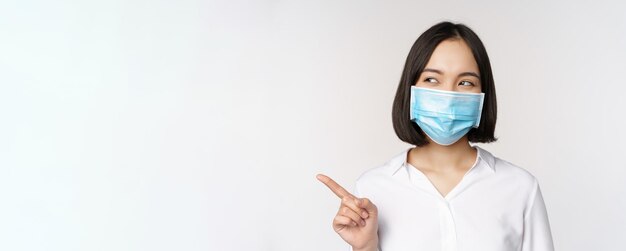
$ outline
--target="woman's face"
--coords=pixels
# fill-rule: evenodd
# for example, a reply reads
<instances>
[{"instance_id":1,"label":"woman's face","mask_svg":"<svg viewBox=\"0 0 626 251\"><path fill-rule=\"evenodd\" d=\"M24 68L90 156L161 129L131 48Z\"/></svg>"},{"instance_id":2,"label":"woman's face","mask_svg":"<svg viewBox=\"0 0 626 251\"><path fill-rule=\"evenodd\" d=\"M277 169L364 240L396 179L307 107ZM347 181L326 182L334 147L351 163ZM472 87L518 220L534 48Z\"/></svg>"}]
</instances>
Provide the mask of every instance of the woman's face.
<instances>
[{"instance_id":1,"label":"woman's face","mask_svg":"<svg viewBox=\"0 0 626 251\"><path fill-rule=\"evenodd\" d=\"M448 39L439 43L432 54L425 68L417 80L415 86L441 90L474 93L481 93L481 88L480 73L476 62L469 46L461 39Z\"/></svg>"}]
</instances>

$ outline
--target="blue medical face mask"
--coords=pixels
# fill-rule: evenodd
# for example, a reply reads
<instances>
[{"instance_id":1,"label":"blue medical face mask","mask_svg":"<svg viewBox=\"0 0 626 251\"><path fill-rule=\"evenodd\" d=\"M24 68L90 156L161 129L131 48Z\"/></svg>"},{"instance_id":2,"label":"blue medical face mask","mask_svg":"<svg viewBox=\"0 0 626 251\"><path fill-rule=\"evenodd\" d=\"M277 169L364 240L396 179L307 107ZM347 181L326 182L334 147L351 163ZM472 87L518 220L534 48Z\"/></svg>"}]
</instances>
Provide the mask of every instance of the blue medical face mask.
<instances>
[{"instance_id":1,"label":"blue medical face mask","mask_svg":"<svg viewBox=\"0 0 626 251\"><path fill-rule=\"evenodd\" d=\"M484 93L467 93L437 90L421 87L411 86L410 109L410 119L414 122L436 143L442 145L450 145L456 142L462 137L473 127L478 128L481 116L484 98Z\"/></svg>"}]
</instances>

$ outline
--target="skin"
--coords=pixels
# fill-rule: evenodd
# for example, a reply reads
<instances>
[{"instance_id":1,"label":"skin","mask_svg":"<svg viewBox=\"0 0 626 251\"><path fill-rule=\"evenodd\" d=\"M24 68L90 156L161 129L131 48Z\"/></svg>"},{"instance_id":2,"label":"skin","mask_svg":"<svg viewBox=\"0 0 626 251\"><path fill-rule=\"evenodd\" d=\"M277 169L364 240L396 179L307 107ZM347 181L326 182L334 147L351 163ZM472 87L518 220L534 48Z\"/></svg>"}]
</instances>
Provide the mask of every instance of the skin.
<instances>
[{"instance_id":1,"label":"skin","mask_svg":"<svg viewBox=\"0 0 626 251\"><path fill-rule=\"evenodd\" d=\"M461 39L449 39L441 42L435 49L425 68L416 81L415 86L450 91L473 93L481 93L480 71L469 46ZM459 141L447 146L439 145L427 137L429 144L421 147L414 147L407 153L407 162L426 175L436 189L444 197L460 182L462 178L474 163L477 157L477 150L471 147L466 134ZM357 198L330 178L322 174L318 174L317 179L327 186L341 201L339 209L333 221L333 229L356 251L376 251L378 244L378 211L375 205L367 198Z\"/></svg>"}]
</instances>

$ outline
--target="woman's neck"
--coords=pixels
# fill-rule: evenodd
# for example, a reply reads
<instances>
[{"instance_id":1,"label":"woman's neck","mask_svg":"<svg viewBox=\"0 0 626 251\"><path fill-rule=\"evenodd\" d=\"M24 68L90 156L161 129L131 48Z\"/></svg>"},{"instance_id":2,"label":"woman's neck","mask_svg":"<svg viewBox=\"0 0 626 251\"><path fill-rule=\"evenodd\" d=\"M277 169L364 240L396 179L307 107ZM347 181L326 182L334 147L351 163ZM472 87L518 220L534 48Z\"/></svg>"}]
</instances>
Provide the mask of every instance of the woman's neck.
<instances>
[{"instance_id":1,"label":"woman's neck","mask_svg":"<svg viewBox=\"0 0 626 251\"><path fill-rule=\"evenodd\" d=\"M447 146L440 145L428 139L430 143L420 147L416 147L411 149L408 155L408 162L414 166L435 171L443 171L453 169L465 168L470 167L474 162L477 156L477 150L470 145L466 135L456 142Z\"/></svg>"}]
</instances>

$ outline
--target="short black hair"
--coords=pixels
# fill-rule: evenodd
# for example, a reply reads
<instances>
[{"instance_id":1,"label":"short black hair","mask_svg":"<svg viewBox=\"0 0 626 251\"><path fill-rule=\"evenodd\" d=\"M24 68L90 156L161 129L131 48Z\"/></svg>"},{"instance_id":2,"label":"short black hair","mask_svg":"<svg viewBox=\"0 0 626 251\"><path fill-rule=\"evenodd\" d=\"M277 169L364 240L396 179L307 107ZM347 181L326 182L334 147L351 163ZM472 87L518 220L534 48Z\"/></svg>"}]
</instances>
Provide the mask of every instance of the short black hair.
<instances>
[{"instance_id":1,"label":"short black hair","mask_svg":"<svg viewBox=\"0 0 626 251\"><path fill-rule=\"evenodd\" d=\"M470 47L480 72L481 90L485 95L479 128L471 128L467 134L469 142L487 143L496 141L494 134L497 116L497 107L495 87L490 62L485 47L477 35L469 28L463 24L444 21L433 26L420 35L413 45L407 57L404 69L397 90L392 109L392 120L395 133L401 140L412 145L421 146L428 144L425 134L418 125L410 120L410 100L411 86L415 84L438 44L445 40L452 39L462 39Z\"/></svg>"}]
</instances>

